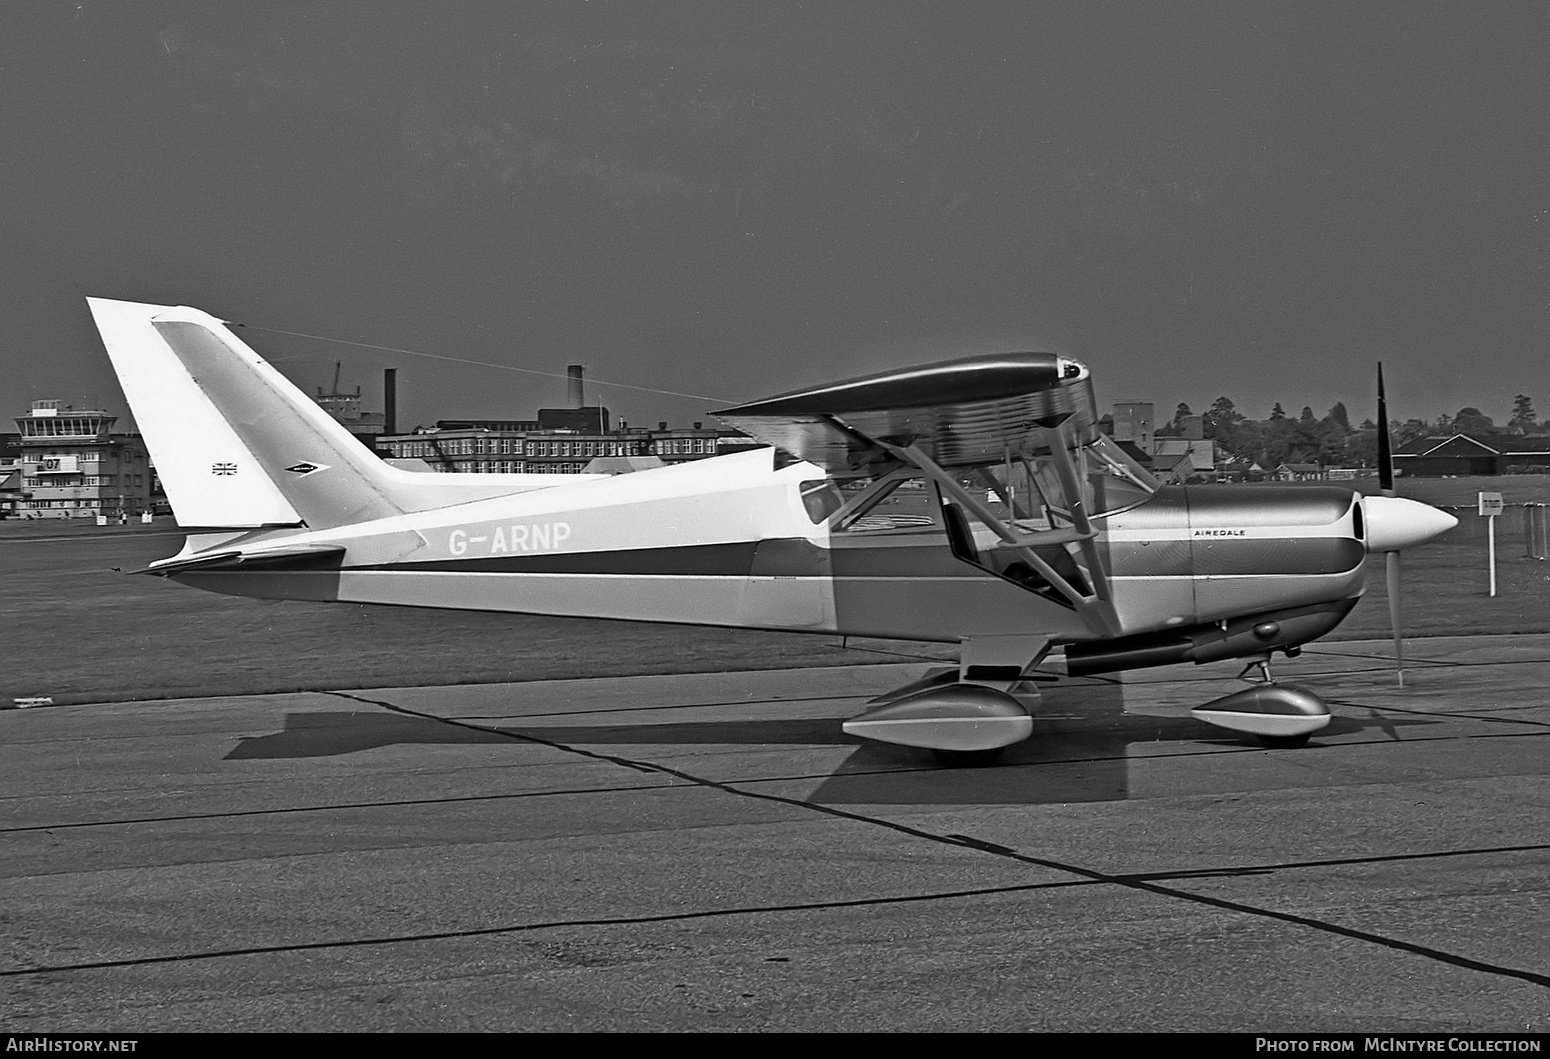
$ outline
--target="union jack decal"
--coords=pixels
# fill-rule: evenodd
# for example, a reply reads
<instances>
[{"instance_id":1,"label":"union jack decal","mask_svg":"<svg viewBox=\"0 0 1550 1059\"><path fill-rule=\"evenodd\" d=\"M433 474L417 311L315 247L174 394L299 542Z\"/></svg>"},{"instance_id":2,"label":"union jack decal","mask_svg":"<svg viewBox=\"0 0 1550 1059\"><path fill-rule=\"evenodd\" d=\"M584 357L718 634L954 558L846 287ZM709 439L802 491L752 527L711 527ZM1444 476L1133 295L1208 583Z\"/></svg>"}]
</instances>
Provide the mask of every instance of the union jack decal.
<instances>
[{"instance_id":1,"label":"union jack decal","mask_svg":"<svg viewBox=\"0 0 1550 1059\"><path fill-rule=\"evenodd\" d=\"M218 462L212 464L211 473L218 476L229 475L236 475L238 468L237 464L232 462Z\"/></svg>"}]
</instances>

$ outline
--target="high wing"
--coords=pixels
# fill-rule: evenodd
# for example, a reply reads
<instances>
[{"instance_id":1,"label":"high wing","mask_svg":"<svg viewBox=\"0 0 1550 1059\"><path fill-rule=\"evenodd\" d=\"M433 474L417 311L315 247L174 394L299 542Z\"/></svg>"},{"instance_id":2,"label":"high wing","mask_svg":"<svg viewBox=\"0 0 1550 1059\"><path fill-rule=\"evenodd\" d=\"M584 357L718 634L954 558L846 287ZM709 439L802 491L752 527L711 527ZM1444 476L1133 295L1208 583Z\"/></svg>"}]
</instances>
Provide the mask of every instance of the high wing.
<instances>
[{"instance_id":1,"label":"high wing","mask_svg":"<svg viewBox=\"0 0 1550 1059\"><path fill-rule=\"evenodd\" d=\"M902 446L915 448L943 468L1001 460L1006 452L1026 452L1049 446L1047 431L1060 428L1078 445L1090 442L1096 434L1095 404L1087 367L1073 360L1050 353L1016 353L964 358L911 369L885 372L784 394L715 413L723 422L838 475L874 466Z\"/></svg>"}]
</instances>

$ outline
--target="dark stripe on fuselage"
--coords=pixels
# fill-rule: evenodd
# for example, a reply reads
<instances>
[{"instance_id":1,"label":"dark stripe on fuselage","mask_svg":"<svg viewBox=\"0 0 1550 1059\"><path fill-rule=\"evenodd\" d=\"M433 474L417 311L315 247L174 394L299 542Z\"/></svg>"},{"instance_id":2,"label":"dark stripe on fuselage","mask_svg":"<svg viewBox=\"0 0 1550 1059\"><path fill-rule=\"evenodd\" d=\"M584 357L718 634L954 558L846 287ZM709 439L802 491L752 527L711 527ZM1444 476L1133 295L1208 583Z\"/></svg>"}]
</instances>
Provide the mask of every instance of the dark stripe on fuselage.
<instances>
[{"instance_id":1,"label":"dark stripe on fuselage","mask_svg":"<svg viewBox=\"0 0 1550 1059\"><path fill-rule=\"evenodd\" d=\"M746 576L751 569L758 541L716 544L587 552L557 552L526 555L492 555L417 562L395 563L349 568L353 570L387 570L417 572L536 573L541 574L622 574L688 576Z\"/></svg>"},{"instance_id":2,"label":"dark stripe on fuselage","mask_svg":"<svg viewBox=\"0 0 1550 1059\"><path fill-rule=\"evenodd\" d=\"M1193 539L1193 573L1198 576L1330 574L1348 572L1361 564L1366 554L1362 543L1351 538L1331 537L1217 539L1198 537Z\"/></svg>"},{"instance_id":3,"label":"dark stripe on fuselage","mask_svg":"<svg viewBox=\"0 0 1550 1059\"><path fill-rule=\"evenodd\" d=\"M468 556L432 561L357 566L346 569L417 572L680 576L747 576L752 575L863 577L984 577L984 570L953 557L944 537L915 547L848 546L826 550L802 539L587 552L559 552L529 555ZM1303 538L1198 538L1191 541L1118 542L1108 545L1113 576L1138 577L1329 574L1350 571L1363 562L1364 548L1352 538Z\"/></svg>"},{"instance_id":4,"label":"dark stripe on fuselage","mask_svg":"<svg viewBox=\"0 0 1550 1059\"><path fill-rule=\"evenodd\" d=\"M984 577L986 572L952 557L943 534L917 547L849 547L825 549L799 538L674 547L586 552L557 552L529 555L498 555L353 567L349 570L548 574L678 576L909 577Z\"/></svg>"}]
</instances>

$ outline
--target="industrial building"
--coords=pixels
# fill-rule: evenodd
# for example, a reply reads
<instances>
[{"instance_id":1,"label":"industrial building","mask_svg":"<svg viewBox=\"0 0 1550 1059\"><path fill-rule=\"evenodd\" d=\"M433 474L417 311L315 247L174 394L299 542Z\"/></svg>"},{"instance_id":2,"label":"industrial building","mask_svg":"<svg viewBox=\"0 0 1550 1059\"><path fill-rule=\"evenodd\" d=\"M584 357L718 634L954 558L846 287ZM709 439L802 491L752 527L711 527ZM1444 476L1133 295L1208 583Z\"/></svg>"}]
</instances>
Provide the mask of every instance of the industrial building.
<instances>
[{"instance_id":1,"label":"industrial building","mask_svg":"<svg viewBox=\"0 0 1550 1059\"><path fill-rule=\"evenodd\" d=\"M1139 463L1156 474L1181 480L1196 476L1212 476L1216 470L1217 454L1214 442L1203 437L1201 416L1187 417L1182 424L1183 434L1159 434L1156 429L1154 403L1140 400L1122 400L1112 404L1110 436Z\"/></svg>"},{"instance_id":2,"label":"industrial building","mask_svg":"<svg viewBox=\"0 0 1550 1059\"><path fill-rule=\"evenodd\" d=\"M545 427L536 422L518 427L506 421L439 421L435 426L404 434L380 436L377 440L378 451L395 460L420 459L432 470L450 473L584 473L594 460L619 457L654 458L650 465L686 462L756 446L760 443L733 430L709 428L698 422L689 428L671 428L663 422L654 430L625 426L603 431Z\"/></svg>"},{"instance_id":3,"label":"industrial building","mask_svg":"<svg viewBox=\"0 0 1550 1059\"><path fill-rule=\"evenodd\" d=\"M1112 439L1120 443L1130 442L1135 450L1149 457L1153 454L1153 443L1155 432L1154 403L1138 400L1120 400L1112 404Z\"/></svg>"},{"instance_id":4,"label":"industrial building","mask_svg":"<svg viewBox=\"0 0 1550 1059\"><path fill-rule=\"evenodd\" d=\"M340 381L341 363L336 362L332 391L325 393L320 386L313 400L355 436L370 448L377 437L393 429L386 425L392 411L378 412L366 412L362 410L362 392L358 384L352 394L341 389ZM393 370L388 368L385 385L388 403L392 404Z\"/></svg>"},{"instance_id":5,"label":"industrial building","mask_svg":"<svg viewBox=\"0 0 1550 1059\"><path fill-rule=\"evenodd\" d=\"M395 461L423 461L426 469L447 473L611 473L696 460L760 445L755 440L735 430L707 427L700 421L688 428L672 427L662 421L653 429L611 424L608 408L584 403L582 366L568 366L568 407L539 409L535 420L439 420L433 427L418 427L410 433L385 433L375 439L378 453ZM389 403L396 403L388 383Z\"/></svg>"}]
</instances>

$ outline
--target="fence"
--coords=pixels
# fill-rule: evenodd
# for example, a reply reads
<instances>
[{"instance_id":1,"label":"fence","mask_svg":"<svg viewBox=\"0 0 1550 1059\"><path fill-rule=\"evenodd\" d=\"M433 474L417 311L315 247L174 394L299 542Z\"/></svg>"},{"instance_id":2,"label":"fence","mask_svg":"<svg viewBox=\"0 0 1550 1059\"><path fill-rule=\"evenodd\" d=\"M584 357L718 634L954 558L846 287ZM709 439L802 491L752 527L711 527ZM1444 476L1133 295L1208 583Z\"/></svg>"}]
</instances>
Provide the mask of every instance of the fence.
<instances>
[{"instance_id":1,"label":"fence","mask_svg":"<svg viewBox=\"0 0 1550 1059\"><path fill-rule=\"evenodd\" d=\"M1547 510L1550 506L1542 503L1523 504L1524 514L1523 522L1525 541L1525 555L1529 558L1544 560L1550 552L1550 541L1547 541Z\"/></svg>"},{"instance_id":2,"label":"fence","mask_svg":"<svg viewBox=\"0 0 1550 1059\"><path fill-rule=\"evenodd\" d=\"M1528 558L1543 560L1550 557L1550 504L1538 503L1509 504L1497 520L1496 532L1499 555L1515 553L1507 550L1516 547L1515 540L1521 536L1523 549L1521 554ZM1475 505L1436 505L1442 510L1449 512L1459 519L1459 526L1450 532L1445 539L1479 541L1483 547L1488 531L1488 519L1479 515Z\"/></svg>"}]
</instances>

